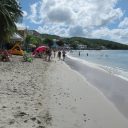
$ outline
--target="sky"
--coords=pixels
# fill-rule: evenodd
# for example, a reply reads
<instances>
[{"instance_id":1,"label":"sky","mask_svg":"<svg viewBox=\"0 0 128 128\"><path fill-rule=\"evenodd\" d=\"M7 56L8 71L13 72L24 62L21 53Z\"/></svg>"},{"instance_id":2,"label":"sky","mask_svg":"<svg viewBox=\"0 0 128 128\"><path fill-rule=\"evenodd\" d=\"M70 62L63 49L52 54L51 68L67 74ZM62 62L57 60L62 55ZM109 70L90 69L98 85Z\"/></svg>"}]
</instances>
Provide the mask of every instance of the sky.
<instances>
[{"instance_id":1,"label":"sky","mask_svg":"<svg viewBox=\"0 0 128 128\"><path fill-rule=\"evenodd\" d=\"M23 15L23 21L17 24L18 27L25 27L23 28L33 29L41 33L45 33L49 34L58 35L64 37L71 37L75 36L80 37L91 38L104 39L118 42L126 44L128 44L128 0L19 0L20 2L20 6L22 7Z\"/></svg>"}]
</instances>

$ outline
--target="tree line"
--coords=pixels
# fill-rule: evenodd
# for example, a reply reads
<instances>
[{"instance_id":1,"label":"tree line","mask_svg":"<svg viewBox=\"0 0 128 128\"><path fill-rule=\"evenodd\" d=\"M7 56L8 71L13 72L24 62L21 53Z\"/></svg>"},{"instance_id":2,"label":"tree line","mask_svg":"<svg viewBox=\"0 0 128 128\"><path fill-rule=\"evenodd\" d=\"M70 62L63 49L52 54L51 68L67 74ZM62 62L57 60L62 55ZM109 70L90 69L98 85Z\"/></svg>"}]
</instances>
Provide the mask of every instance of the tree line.
<instances>
[{"instance_id":1,"label":"tree line","mask_svg":"<svg viewBox=\"0 0 128 128\"><path fill-rule=\"evenodd\" d=\"M31 43L37 46L41 45L42 44L46 44L49 46L51 46L53 43L53 39L56 39L59 46L64 46L62 45L66 44L73 48L73 49L77 49L79 44L86 45L87 47L87 49L96 49L101 48L101 46L107 49L128 49L128 45L123 44L116 42L106 40L98 39L90 39L86 38L78 37L65 38L57 36L58 35L41 34L41 36L39 37L32 35L27 35L26 39L25 40L25 44L26 46ZM2 49L2 45L6 42L8 42L10 41L10 37L17 31L16 23L20 21L22 21L23 13L20 5L18 0L0 0L0 46Z\"/></svg>"},{"instance_id":2,"label":"tree line","mask_svg":"<svg viewBox=\"0 0 128 128\"><path fill-rule=\"evenodd\" d=\"M66 38L54 35L45 34L41 34L43 38L49 38L50 40L55 39L60 40L60 43L61 45L66 44L70 46L71 48L76 49L78 48L78 45L86 45L87 47L87 49L103 49L101 48L107 49L120 50L118 49L122 50L120 49L124 50L128 50L128 45L112 41L100 39L93 39L80 37L76 37Z\"/></svg>"}]
</instances>

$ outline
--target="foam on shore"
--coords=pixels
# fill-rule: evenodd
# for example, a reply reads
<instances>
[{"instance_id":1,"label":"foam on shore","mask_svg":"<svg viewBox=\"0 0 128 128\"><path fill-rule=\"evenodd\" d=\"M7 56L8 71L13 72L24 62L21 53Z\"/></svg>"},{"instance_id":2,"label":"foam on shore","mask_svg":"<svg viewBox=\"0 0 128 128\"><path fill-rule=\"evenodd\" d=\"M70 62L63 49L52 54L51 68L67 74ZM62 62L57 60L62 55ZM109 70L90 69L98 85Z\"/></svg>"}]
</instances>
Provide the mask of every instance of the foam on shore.
<instances>
[{"instance_id":1,"label":"foam on shore","mask_svg":"<svg viewBox=\"0 0 128 128\"><path fill-rule=\"evenodd\" d=\"M82 59L71 56L68 54L67 53L67 57L73 60L79 61L79 62L89 66L90 67L95 68L100 70L104 70L104 71L112 74L124 80L128 81L128 72L123 70L123 69L118 68L120 67L114 67L114 68L107 66L94 63L90 62L87 61Z\"/></svg>"},{"instance_id":2,"label":"foam on shore","mask_svg":"<svg viewBox=\"0 0 128 128\"><path fill-rule=\"evenodd\" d=\"M101 68L94 64L90 63L87 62L82 60L78 61L80 59L69 57L71 58L67 58L66 62L70 67L78 72L92 85L98 89L114 104L118 109L124 115L128 118L128 93L127 95L128 89L128 81L127 81L116 76L112 73L105 70Z\"/></svg>"},{"instance_id":3,"label":"foam on shore","mask_svg":"<svg viewBox=\"0 0 128 128\"><path fill-rule=\"evenodd\" d=\"M92 87L94 86L86 81L90 79L84 77L80 74L73 70L63 61L55 59L50 62L42 61L44 60L37 58L31 63L22 62L18 63L16 62L0 64L0 73L1 71L0 78L0 127L5 128L43 128L89 128L128 128L128 121L116 108L106 97L102 95L98 89ZM81 66L78 64L74 64L77 63L68 59L68 63L73 64L72 67L77 66ZM88 75L90 72L91 68L85 67ZM98 73L96 77L94 72L94 78L101 75ZM96 72L94 69L92 71ZM101 77L104 78L104 76Z\"/></svg>"},{"instance_id":4,"label":"foam on shore","mask_svg":"<svg viewBox=\"0 0 128 128\"><path fill-rule=\"evenodd\" d=\"M51 65L51 68L52 72L50 72L49 77L49 81L52 81L52 85L53 87L51 93L52 94L51 101L51 113L53 114L54 118L53 123L53 127L51 128L81 128L85 127L90 128L94 128L92 127L99 128L101 127L106 128L122 128L120 127L127 128L128 126L128 121L106 97L102 95L100 91L96 89L86 81L86 78L82 77L82 75L68 67L66 66L64 62L58 61L55 64Z\"/></svg>"}]
</instances>

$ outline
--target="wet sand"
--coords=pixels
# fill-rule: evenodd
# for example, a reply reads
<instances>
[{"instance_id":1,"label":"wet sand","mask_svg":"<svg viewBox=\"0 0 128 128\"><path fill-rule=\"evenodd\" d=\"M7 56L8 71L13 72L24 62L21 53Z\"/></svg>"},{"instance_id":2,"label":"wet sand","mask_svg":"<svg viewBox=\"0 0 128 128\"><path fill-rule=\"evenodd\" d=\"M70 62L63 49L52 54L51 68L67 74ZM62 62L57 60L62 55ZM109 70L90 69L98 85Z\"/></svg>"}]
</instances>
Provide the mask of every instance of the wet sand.
<instances>
[{"instance_id":1,"label":"wet sand","mask_svg":"<svg viewBox=\"0 0 128 128\"><path fill-rule=\"evenodd\" d=\"M63 62L58 61L54 64L56 65L51 65L51 70L53 70L49 76L49 81L53 80L52 84L53 86L51 93L53 95L51 98L51 102L50 109L53 116L53 124L52 128L104 128L119 128L124 127L122 128L128 127L128 121L116 108L101 92L87 82L87 80L75 71L74 71Z\"/></svg>"},{"instance_id":2,"label":"wet sand","mask_svg":"<svg viewBox=\"0 0 128 128\"><path fill-rule=\"evenodd\" d=\"M66 63L73 69L77 71L84 76L87 81L95 87L99 89L103 94L104 95L117 107L122 114L128 118L128 81L125 80L113 75L113 74L104 71L94 67L90 65L86 65L74 60L67 58Z\"/></svg>"}]
</instances>

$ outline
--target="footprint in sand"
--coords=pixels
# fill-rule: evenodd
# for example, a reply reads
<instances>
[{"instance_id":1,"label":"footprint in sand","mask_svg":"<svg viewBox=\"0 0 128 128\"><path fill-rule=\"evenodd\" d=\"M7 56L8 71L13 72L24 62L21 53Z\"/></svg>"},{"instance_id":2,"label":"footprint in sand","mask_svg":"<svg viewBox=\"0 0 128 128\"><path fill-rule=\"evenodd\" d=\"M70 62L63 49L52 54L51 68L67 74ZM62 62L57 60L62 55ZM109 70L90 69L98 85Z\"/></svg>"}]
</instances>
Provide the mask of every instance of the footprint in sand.
<instances>
[{"instance_id":1,"label":"footprint in sand","mask_svg":"<svg viewBox=\"0 0 128 128\"><path fill-rule=\"evenodd\" d=\"M10 119L8 123L10 125L14 124L15 123L15 119Z\"/></svg>"},{"instance_id":2,"label":"footprint in sand","mask_svg":"<svg viewBox=\"0 0 128 128\"><path fill-rule=\"evenodd\" d=\"M74 113L76 113L76 107L71 107L70 110Z\"/></svg>"},{"instance_id":3,"label":"footprint in sand","mask_svg":"<svg viewBox=\"0 0 128 128\"><path fill-rule=\"evenodd\" d=\"M44 126L39 126L36 128L47 128Z\"/></svg>"}]
</instances>

